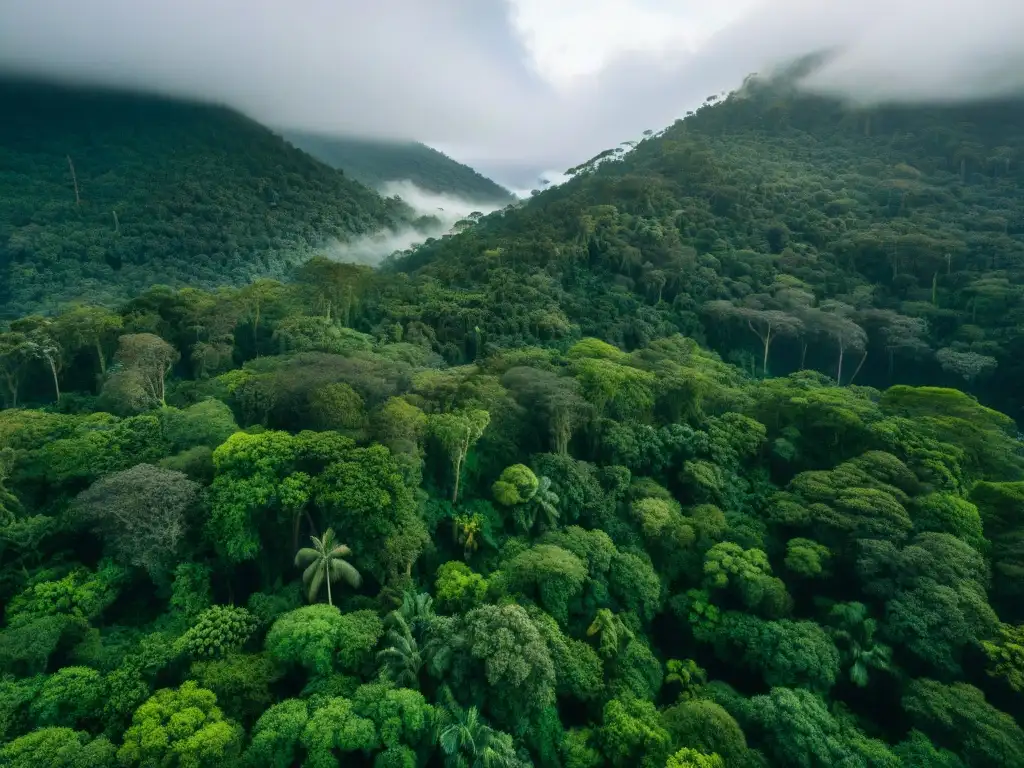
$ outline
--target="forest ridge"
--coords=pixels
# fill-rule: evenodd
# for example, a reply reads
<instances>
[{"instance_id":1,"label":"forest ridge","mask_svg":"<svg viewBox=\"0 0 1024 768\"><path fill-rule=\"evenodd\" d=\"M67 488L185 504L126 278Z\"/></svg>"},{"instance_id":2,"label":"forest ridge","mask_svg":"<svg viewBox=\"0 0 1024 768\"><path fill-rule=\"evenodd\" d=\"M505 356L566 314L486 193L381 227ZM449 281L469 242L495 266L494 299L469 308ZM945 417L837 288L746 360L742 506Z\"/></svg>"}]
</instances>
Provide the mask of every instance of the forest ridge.
<instances>
[{"instance_id":1,"label":"forest ridge","mask_svg":"<svg viewBox=\"0 0 1024 768\"><path fill-rule=\"evenodd\" d=\"M327 259L318 250L320 227L338 218L311 219L302 250L251 281L229 280L211 261L210 283L141 286L160 270L187 266L177 226L195 223L193 252L209 249L207 237L270 236L296 221L261 209L248 223L180 199L136 251L133 283L39 314L53 265L69 264L64 251L28 244L10 262L25 308L0 331L0 765L13 767L946 768L1024 767L1024 448L1014 418L1020 418L1022 225L1020 104L858 111L757 79L678 123L571 169L574 179L393 257L380 270ZM225 163L215 184L248 205L261 158L288 158L307 172L284 173L268 189L327 201L311 178L346 192L352 233L409 214L276 139L264 155L240 155L231 146L265 134L227 116L193 154L162 146L169 178L220 143ZM55 174L5 213L5 237L53 230L16 218L68 181ZM121 159L142 133L123 115L104 125L104 144ZM173 204L113 161L105 177L151 205ZM65 159L46 133L0 153ZM50 210L70 236L100 230L67 212L73 198ZM54 267L53 295L66 296L80 272ZM174 128L174 141L189 142L195 126Z\"/></svg>"},{"instance_id":2,"label":"forest ridge","mask_svg":"<svg viewBox=\"0 0 1024 768\"><path fill-rule=\"evenodd\" d=\"M227 108L106 90L75 89L0 78L0 100L6 116L0 124L0 317L8 319L33 311L52 313L75 302L117 304L156 284L202 288L243 284L259 277L282 278L319 250L386 230L409 228L429 233L440 223L356 181L356 176L381 182L408 179L425 183L431 189L471 201L511 202L510 194L485 178L422 145L372 144L312 137L337 153L347 149L341 169L354 157L360 158L352 176L315 159L263 126ZM372 155L363 150L352 154L352 147L372 147Z\"/></svg>"}]
</instances>

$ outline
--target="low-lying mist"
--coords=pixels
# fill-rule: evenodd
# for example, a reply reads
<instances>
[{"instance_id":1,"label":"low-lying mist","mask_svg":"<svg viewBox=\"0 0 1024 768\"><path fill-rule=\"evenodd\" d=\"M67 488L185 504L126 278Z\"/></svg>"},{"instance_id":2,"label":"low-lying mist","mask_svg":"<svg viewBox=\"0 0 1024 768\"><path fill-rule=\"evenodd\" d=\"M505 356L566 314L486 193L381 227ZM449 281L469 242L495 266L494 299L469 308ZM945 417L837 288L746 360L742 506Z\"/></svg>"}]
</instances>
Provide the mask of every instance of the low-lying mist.
<instances>
[{"instance_id":1,"label":"low-lying mist","mask_svg":"<svg viewBox=\"0 0 1024 768\"><path fill-rule=\"evenodd\" d=\"M372 266L377 266L385 258L395 252L405 250L430 238L438 238L452 231L456 223L465 219L472 213L488 214L501 207L493 203L476 202L457 197L425 190L408 180L386 182L377 191L385 197L398 197L412 209L418 217L430 217L434 221L430 223L423 220L416 226L409 225L398 229L392 228L364 236L349 242L336 242L327 247L327 255L335 260Z\"/></svg>"}]
</instances>

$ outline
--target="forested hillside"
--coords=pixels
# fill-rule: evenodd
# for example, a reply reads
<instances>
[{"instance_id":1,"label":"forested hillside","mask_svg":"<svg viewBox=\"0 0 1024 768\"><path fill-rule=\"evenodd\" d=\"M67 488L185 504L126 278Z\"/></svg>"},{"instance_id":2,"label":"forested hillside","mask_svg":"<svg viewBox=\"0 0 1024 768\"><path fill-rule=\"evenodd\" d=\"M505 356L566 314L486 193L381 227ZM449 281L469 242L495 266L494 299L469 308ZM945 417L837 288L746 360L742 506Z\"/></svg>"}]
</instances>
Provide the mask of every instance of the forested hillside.
<instances>
[{"instance_id":1,"label":"forested hillside","mask_svg":"<svg viewBox=\"0 0 1024 768\"><path fill-rule=\"evenodd\" d=\"M287 281L260 279L238 288L151 287L113 309L87 303L11 321L0 336L0 765L16 768L315 768L342 765L468 768L818 768L1024 768L1024 446L1013 418L978 401L1016 405L1022 396L1013 378L1020 335L1017 141L1010 106L948 112L850 114L827 102L753 86L634 148L576 169L577 179L403 256L383 271L312 257Z\"/></svg>"},{"instance_id":2,"label":"forested hillside","mask_svg":"<svg viewBox=\"0 0 1024 768\"><path fill-rule=\"evenodd\" d=\"M0 102L4 116L0 123L0 316L9 317L32 310L51 311L70 300L109 301L126 299L156 283L200 287L246 282L258 276L281 276L323 242L381 229L404 215L404 209L299 151L258 124L226 109L110 92L64 89L32 82L0 81Z\"/></svg>"},{"instance_id":3,"label":"forested hillside","mask_svg":"<svg viewBox=\"0 0 1024 768\"><path fill-rule=\"evenodd\" d=\"M520 311L494 302L464 310L498 339L548 339L574 329L632 349L673 331L696 336L751 372L781 374L808 366L848 382L885 386L895 382L940 383L973 391L1020 421L1024 413L1024 190L1024 104L1015 102L940 109L902 108L850 111L839 104L752 81L723 103L711 103L659 135L646 138L627 154L621 147L573 170L579 178L541 194L532 204L488 219L461 238L437 242L410 255L399 265L450 284L501 294L511 272L533 275L530 283L565 312L549 329L523 323Z\"/></svg>"},{"instance_id":4,"label":"forested hillside","mask_svg":"<svg viewBox=\"0 0 1024 768\"><path fill-rule=\"evenodd\" d=\"M475 203L498 205L513 202L514 198L509 191L465 165L419 142L393 142L351 137L335 137L296 131L284 131L287 140L328 165L342 170L349 176L374 189L378 189L388 182L408 180L423 190L457 197Z\"/></svg>"}]
</instances>

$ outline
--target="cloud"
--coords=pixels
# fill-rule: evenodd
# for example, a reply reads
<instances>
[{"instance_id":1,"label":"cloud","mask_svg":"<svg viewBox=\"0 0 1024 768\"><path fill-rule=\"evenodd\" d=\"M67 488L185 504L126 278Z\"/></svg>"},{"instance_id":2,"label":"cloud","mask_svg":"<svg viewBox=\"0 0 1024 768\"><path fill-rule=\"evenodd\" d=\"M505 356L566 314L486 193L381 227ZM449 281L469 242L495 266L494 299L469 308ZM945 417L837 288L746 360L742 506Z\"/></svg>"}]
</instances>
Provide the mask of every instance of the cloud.
<instances>
[{"instance_id":1,"label":"cloud","mask_svg":"<svg viewBox=\"0 0 1024 768\"><path fill-rule=\"evenodd\" d=\"M421 217L431 217L437 222L431 226L415 228L410 226L369 234L345 243L334 243L327 248L328 255L336 260L375 266L392 253L406 249L431 237L438 238L451 231L456 223L476 212L487 214L499 208L492 203L481 203L450 195L441 194L422 189L409 180L399 180L386 182L378 191L387 197L398 196Z\"/></svg>"},{"instance_id":2,"label":"cloud","mask_svg":"<svg viewBox=\"0 0 1024 768\"><path fill-rule=\"evenodd\" d=\"M837 55L807 82L808 87L861 100L920 100L994 95L1017 90L1024 84L1024 3L1016 0L717 0L713 4L696 0L293 0L35 0L0 3L0 69L155 90L225 102L267 123L315 130L423 140L520 188L546 169L563 169L645 130L663 127L711 94L737 86L745 75L818 49L834 49Z\"/></svg>"}]
</instances>

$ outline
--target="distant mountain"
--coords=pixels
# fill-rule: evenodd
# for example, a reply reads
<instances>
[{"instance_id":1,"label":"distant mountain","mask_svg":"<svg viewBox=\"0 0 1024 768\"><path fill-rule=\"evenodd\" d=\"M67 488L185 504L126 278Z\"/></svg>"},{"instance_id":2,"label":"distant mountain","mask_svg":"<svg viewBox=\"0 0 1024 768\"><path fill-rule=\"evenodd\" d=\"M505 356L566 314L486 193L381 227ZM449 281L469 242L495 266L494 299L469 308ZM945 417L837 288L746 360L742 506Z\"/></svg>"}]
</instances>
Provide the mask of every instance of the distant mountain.
<instances>
[{"instance_id":1,"label":"distant mountain","mask_svg":"<svg viewBox=\"0 0 1024 768\"><path fill-rule=\"evenodd\" d=\"M131 296L155 283L204 287L245 282L262 275L281 275L320 245L380 230L405 218L408 210L309 156L263 126L229 109L111 91L75 89L11 80L0 82L0 261L0 317L51 309L75 299L110 302Z\"/></svg>"},{"instance_id":2,"label":"distant mountain","mask_svg":"<svg viewBox=\"0 0 1024 768\"><path fill-rule=\"evenodd\" d=\"M336 137L286 130L283 135L296 146L323 162L342 170L352 178L375 189L379 189L387 182L408 180L426 191L456 196L473 202L505 204L514 201L514 196L506 189L467 166L456 161L442 153L418 142L394 142L344 137Z\"/></svg>"}]
</instances>

